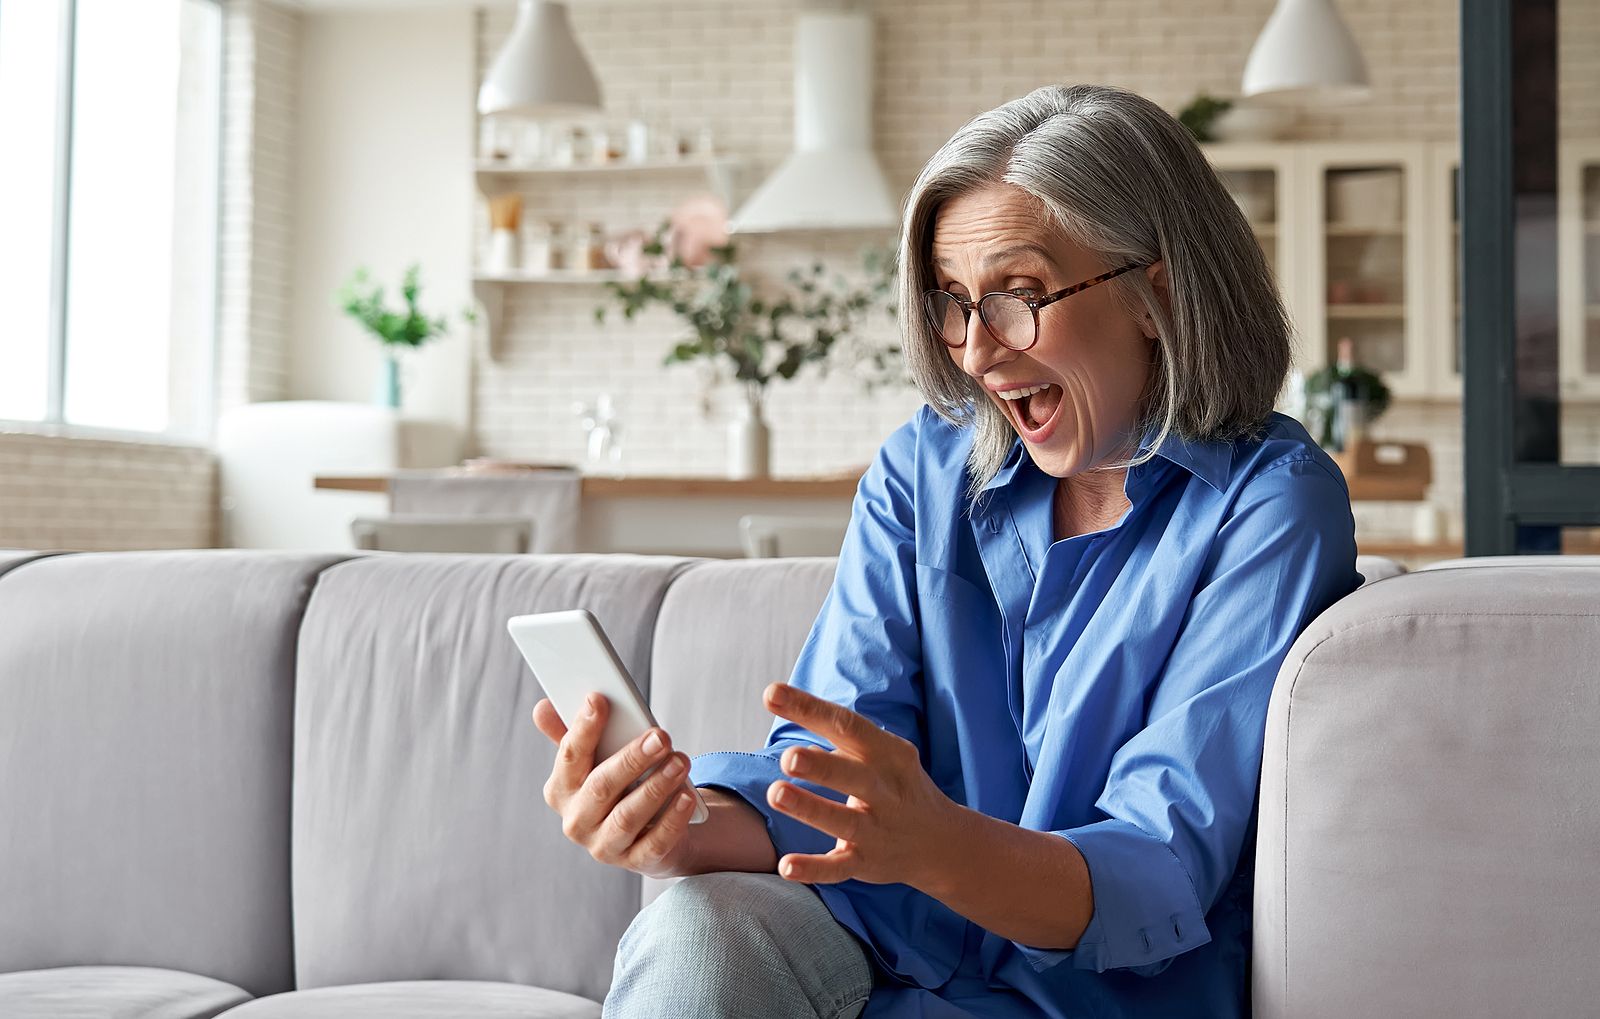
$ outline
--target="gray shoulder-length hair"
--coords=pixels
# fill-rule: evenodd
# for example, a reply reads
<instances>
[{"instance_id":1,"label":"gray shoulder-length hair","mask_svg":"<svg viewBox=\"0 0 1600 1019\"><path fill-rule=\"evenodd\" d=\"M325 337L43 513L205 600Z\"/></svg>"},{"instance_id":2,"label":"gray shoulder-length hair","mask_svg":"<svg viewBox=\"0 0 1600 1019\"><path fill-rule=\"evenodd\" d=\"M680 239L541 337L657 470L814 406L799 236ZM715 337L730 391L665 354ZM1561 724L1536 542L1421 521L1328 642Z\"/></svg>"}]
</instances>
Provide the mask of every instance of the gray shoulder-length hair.
<instances>
[{"instance_id":1,"label":"gray shoulder-length hair","mask_svg":"<svg viewBox=\"0 0 1600 1019\"><path fill-rule=\"evenodd\" d=\"M1060 232L1104 257L1108 267L1128 262L1165 264L1170 312L1143 271L1127 273L1106 284L1132 315L1150 314L1158 332L1157 359L1141 410L1140 435L1155 431L1149 450L1119 466L1141 463L1172 433L1189 440L1229 440L1257 435L1274 406L1292 357L1289 321L1271 270L1245 218L1186 129L1156 104L1127 90L1098 85L1044 86L969 121L931 157L906 198L898 260L898 284L908 370L923 396L942 418L977 431L968 463L971 495L995 477L1016 437L1008 420L952 358L922 312L922 293L937 286L931 267L932 228L942 202L997 182L1013 185L1036 198Z\"/></svg>"}]
</instances>

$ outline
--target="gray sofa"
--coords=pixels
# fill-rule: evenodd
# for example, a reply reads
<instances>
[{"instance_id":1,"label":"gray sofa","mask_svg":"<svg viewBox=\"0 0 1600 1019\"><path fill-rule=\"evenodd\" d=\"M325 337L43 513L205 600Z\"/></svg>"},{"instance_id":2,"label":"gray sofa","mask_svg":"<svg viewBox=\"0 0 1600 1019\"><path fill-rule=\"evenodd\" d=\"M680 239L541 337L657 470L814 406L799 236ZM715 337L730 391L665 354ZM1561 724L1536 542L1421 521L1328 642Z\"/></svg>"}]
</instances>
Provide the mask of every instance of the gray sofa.
<instances>
[{"instance_id":1,"label":"gray sofa","mask_svg":"<svg viewBox=\"0 0 1600 1019\"><path fill-rule=\"evenodd\" d=\"M528 718L540 693L503 629L509 615L582 606L598 615L679 748L691 753L761 744L769 721L757 697L766 682L785 678L832 578L832 559L719 561L623 556L346 555L212 550L138 553L0 553L0 1017L570 1017L599 1015L617 940L640 905L659 891L568 844L540 794L553 751ZM1257 866L1256 1008L1259 1015L1576 1013L1600 990L1587 963L1600 942L1595 905L1600 703L1600 563L1537 561L1430 571L1371 583L1314 621L1281 673L1269 723ZM1364 562L1369 581L1389 568Z\"/></svg>"}]
</instances>

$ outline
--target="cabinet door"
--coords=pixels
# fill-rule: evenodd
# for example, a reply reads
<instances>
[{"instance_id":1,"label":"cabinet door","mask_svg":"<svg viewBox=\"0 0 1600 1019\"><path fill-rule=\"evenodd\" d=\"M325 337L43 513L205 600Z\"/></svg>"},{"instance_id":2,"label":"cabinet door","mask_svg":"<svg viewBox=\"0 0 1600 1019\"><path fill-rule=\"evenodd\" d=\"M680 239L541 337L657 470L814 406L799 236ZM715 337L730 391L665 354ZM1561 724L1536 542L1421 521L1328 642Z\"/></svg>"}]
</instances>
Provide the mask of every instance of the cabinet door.
<instances>
[{"instance_id":1,"label":"cabinet door","mask_svg":"<svg viewBox=\"0 0 1600 1019\"><path fill-rule=\"evenodd\" d=\"M1600 142L1565 142L1561 147L1558 206L1560 373L1563 397L1582 399L1600 398Z\"/></svg>"},{"instance_id":2,"label":"cabinet door","mask_svg":"<svg viewBox=\"0 0 1600 1019\"><path fill-rule=\"evenodd\" d=\"M1319 364L1332 362L1340 338L1353 339L1357 363L1381 375L1396 396L1426 396L1431 392L1431 353L1428 341L1426 224L1428 220L1426 148L1420 143L1388 144L1344 143L1306 146L1303 152L1311 237L1306 249L1308 275L1304 340Z\"/></svg>"},{"instance_id":3,"label":"cabinet door","mask_svg":"<svg viewBox=\"0 0 1600 1019\"><path fill-rule=\"evenodd\" d=\"M1300 277L1293 254L1303 246L1299 235L1302 228L1295 185L1295 168L1297 161L1293 145L1264 143L1258 144L1209 144L1202 147L1221 180L1243 212L1274 273L1289 316L1299 334L1302 303ZM1304 344L1297 336L1296 368L1307 374L1322 362L1313 360L1308 366Z\"/></svg>"}]
</instances>

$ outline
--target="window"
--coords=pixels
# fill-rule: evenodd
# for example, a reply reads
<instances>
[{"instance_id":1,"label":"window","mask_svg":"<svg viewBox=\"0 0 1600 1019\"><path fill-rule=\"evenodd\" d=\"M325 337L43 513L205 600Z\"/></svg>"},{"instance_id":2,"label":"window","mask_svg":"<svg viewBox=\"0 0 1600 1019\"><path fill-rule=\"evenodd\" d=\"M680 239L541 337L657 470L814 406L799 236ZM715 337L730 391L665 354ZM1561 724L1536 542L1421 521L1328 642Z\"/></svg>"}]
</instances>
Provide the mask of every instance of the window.
<instances>
[{"instance_id":1,"label":"window","mask_svg":"<svg viewBox=\"0 0 1600 1019\"><path fill-rule=\"evenodd\" d=\"M1468 555L1592 550L1600 540L1600 400L1600 199L1600 99L1594 54L1600 51L1600 18L1591 0L1464 0L1462 25L1464 421Z\"/></svg>"},{"instance_id":2,"label":"window","mask_svg":"<svg viewBox=\"0 0 1600 1019\"><path fill-rule=\"evenodd\" d=\"M215 344L222 48L221 7L215 0L32 0L0 4L0 132L9 154L0 164L0 390L0 418L205 438L210 435Z\"/></svg>"}]
</instances>

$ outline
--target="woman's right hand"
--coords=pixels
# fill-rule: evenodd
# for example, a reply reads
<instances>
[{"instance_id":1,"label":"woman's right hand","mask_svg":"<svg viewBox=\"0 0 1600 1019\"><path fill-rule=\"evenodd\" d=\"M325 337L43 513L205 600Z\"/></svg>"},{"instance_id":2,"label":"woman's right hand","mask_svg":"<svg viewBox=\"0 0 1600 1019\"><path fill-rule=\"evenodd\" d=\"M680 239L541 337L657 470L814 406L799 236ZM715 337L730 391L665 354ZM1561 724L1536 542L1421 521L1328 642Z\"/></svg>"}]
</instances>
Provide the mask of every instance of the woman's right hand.
<instances>
[{"instance_id":1,"label":"woman's right hand","mask_svg":"<svg viewBox=\"0 0 1600 1019\"><path fill-rule=\"evenodd\" d=\"M568 730L548 699L540 699L532 713L535 725L558 746L552 771L544 787L544 801L562 817L562 831L568 839L586 849L595 860L652 877L679 876L689 844L688 827L694 801L687 791L688 757L671 750L670 738L662 729L652 728L603 761L595 761L596 748L610 709L604 695L591 693L582 714ZM624 795L626 787L655 764L666 762L645 781ZM644 745L654 735L660 743L652 752Z\"/></svg>"}]
</instances>

